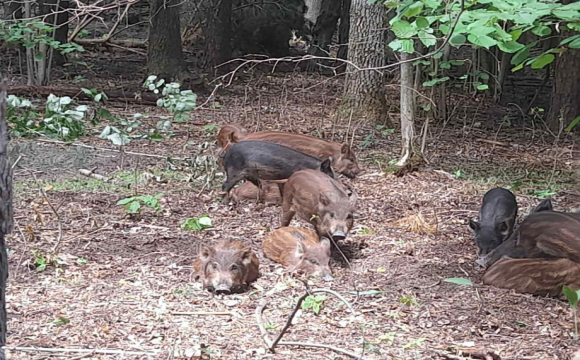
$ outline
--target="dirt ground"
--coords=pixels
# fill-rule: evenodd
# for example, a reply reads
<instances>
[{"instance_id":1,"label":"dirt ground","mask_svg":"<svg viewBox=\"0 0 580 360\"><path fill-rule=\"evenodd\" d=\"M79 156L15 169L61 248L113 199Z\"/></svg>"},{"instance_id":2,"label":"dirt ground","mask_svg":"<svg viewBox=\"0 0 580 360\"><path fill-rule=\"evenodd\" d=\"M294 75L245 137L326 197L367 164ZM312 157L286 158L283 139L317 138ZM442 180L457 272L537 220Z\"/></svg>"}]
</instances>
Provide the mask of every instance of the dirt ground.
<instances>
[{"instance_id":1,"label":"dirt ground","mask_svg":"<svg viewBox=\"0 0 580 360\"><path fill-rule=\"evenodd\" d=\"M342 81L295 73L271 75L256 72L238 80L219 94L220 107L193 111L190 123L173 124L174 137L158 142L135 140L118 153L111 143L91 135L79 139L72 145L63 145L48 139L12 140L11 156L15 162L15 231L8 240L10 267L7 295L9 347L116 350L111 354L74 353L8 350L9 359L348 359L328 349L279 345L274 354L267 351L254 315L256 308L265 303L264 322L270 338L276 337L305 288L329 288L343 295L356 311L353 315L338 299L328 296L319 315L301 309L283 340L320 343L363 354L365 359L458 359L459 350L487 359L569 359L580 343L573 339L573 318L564 299L540 298L481 285L482 270L475 266L476 250L466 221L476 215L484 192L495 186L511 186L519 201L520 219L548 193L556 209L570 211L580 208L577 138L564 133L556 139L529 119L523 122L518 108L503 108L479 99L455 97L451 122L429 126L425 168L398 178L389 164L399 153L399 132L381 134L373 124L336 118ZM224 204L219 201L222 173L207 187L198 181L203 172L190 166L193 158L214 153L216 128L204 125L221 125L238 122L250 131L271 129L306 133L340 141L355 132L354 145L364 173L348 182L360 197L354 230L340 246L350 259L350 266L333 260L334 282L325 282L289 274L263 256L260 245L268 232L279 226L280 207L254 203ZM210 244L227 239L239 239L250 245L260 258L260 277L249 292L237 295L212 295L191 279L192 263L201 244ZM129 217L116 202L131 195L160 195L162 211L145 210L137 219ZM144 127L154 128L163 112L154 108L111 105L107 107L119 116L128 117L137 112L150 114ZM198 233L180 228L184 219L209 214L214 226ZM78 169L89 169L119 182L109 183L79 175ZM389 94L391 109L386 119L398 123L398 104L395 92ZM463 286L441 281L453 277L469 278L475 286ZM85 74L92 87L102 86L101 78ZM37 258L48 263L41 272L34 264ZM101 74L97 64L91 69L103 79L115 74ZM484 128L490 121L498 126L493 131ZM226 314L180 314L194 312L218 312ZM309 227L306 223L296 220L290 225ZM413 223L424 233L408 231Z\"/></svg>"}]
</instances>

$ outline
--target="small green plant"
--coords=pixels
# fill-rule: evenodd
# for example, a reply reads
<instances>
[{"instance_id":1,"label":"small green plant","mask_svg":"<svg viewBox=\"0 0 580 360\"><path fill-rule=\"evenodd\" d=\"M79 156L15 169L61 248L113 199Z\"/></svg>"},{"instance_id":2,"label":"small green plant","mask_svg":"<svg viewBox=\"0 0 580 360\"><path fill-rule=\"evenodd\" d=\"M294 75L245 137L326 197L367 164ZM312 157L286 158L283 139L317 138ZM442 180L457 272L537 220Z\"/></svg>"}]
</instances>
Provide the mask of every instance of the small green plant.
<instances>
[{"instance_id":1,"label":"small green plant","mask_svg":"<svg viewBox=\"0 0 580 360\"><path fill-rule=\"evenodd\" d=\"M182 222L182 228L185 230L196 231L200 231L207 228L211 228L212 226L212 221L209 215L205 214L197 218L189 218Z\"/></svg>"},{"instance_id":2,"label":"small green plant","mask_svg":"<svg viewBox=\"0 0 580 360\"><path fill-rule=\"evenodd\" d=\"M208 124L203 127L203 130L207 133L205 134L207 137L212 136L219 130L219 126L215 124Z\"/></svg>"},{"instance_id":3,"label":"small green plant","mask_svg":"<svg viewBox=\"0 0 580 360\"><path fill-rule=\"evenodd\" d=\"M574 324L575 328L575 338L578 338L579 333L578 328L578 317L577 319L578 306L580 295L580 290L575 291L571 289L567 286L563 286L562 291L568 301L573 313Z\"/></svg>"},{"instance_id":4,"label":"small green plant","mask_svg":"<svg viewBox=\"0 0 580 360\"><path fill-rule=\"evenodd\" d=\"M32 253L34 257L34 261L35 269L39 272L45 271L47 267L52 264L53 265L58 266L58 261L57 259L52 257L53 256L46 255L42 253L38 250L31 250Z\"/></svg>"},{"instance_id":5,"label":"small green plant","mask_svg":"<svg viewBox=\"0 0 580 360\"><path fill-rule=\"evenodd\" d=\"M82 265L87 264L88 262L88 260L84 258L81 257L76 260L77 264Z\"/></svg>"},{"instance_id":6,"label":"small green plant","mask_svg":"<svg viewBox=\"0 0 580 360\"><path fill-rule=\"evenodd\" d=\"M58 326L62 326L66 325L70 323L70 320L62 316L58 316L52 323L51 321L51 325Z\"/></svg>"},{"instance_id":7,"label":"small green plant","mask_svg":"<svg viewBox=\"0 0 580 360\"><path fill-rule=\"evenodd\" d=\"M41 125L44 133L51 137L57 137L63 140L73 140L84 134L85 125L82 121L88 108L86 105L77 106L74 110L72 108L72 100L69 96L60 97L50 94L47 99L45 117Z\"/></svg>"},{"instance_id":8,"label":"small green plant","mask_svg":"<svg viewBox=\"0 0 580 360\"><path fill-rule=\"evenodd\" d=\"M390 135L394 133L394 129L390 128L387 128L386 125L377 125L376 128L381 134L382 136L386 136Z\"/></svg>"},{"instance_id":9,"label":"small green plant","mask_svg":"<svg viewBox=\"0 0 580 360\"><path fill-rule=\"evenodd\" d=\"M108 120L113 120L114 118L110 112L101 105L109 99L106 94L95 89L91 89L81 88L82 91L88 96L97 104L97 108L94 113L93 117L90 121L95 125L100 122L101 119Z\"/></svg>"},{"instance_id":10,"label":"small green plant","mask_svg":"<svg viewBox=\"0 0 580 360\"><path fill-rule=\"evenodd\" d=\"M379 142L378 140L374 139L374 135L371 133L366 136L364 140L360 142L360 147L363 148L367 148L378 144Z\"/></svg>"},{"instance_id":11,"label":"small green plant","mask_svg":"<svg viewBox=\"0 0 580 360\"><path fill-rule=\"evenodd\" d=\"M463 172L460 170L458 170L454 172L454 175L456 179L459 179L463 177Z\"/></svg>"},{"instance_id":12,"label":"small green plant","mask_svg":"<svg viewBox=\"0 0 580 360\"><path fill-rule=\"evenodd\" d=\"M540 199L544 199L548 197L556 194L557 192L550 190L536 190L538 191L534 191L534 196Z\"/></svg>"},{"instance_id":13,"label":"small green plant","mask_svg":"<svg viewBox=\"0 0 580 360\"><path fill-rule=\"evenodd\" d=\"M17 97L13 95L8 95L7 100L7 122L13 125L13 129L11 131L11 135L15 137L23 137L35 134L38 130L38 126L36 120L40 115L34 111L35 107L29 100Z\"/></svg>"},{"instance_id":14,"label":"small green plant","mask_svg":"<svg viewBox=\"0 0 580 360\"><path fill-rule=\"evenodd\" d=\"M409 306L409 307L414 306L419 306L418 302L410 295L408 295L401 298L400 301L401 304Z\"/></svg>"},{"instance_id":15,"label":"small green plant","mask_svg":"<svg viewBox=\"0 0 580 360\"><path fill-rule=\"evenodd\" d=\"M403 346L403 349L410 349L416 347L420 347L422 342L423 343L426 339L427 338L420 338L416 339Z\"/></svg>"},{"instance_id":16,"label":"small green plant","mask_svg":"<svg viewBox=\"0 0 580 360\"><path fill-rule=\"evenodd\" d=\"M157 212L159 212L163 209L159 202L159 200L163 194L160 193L154 196L136 196L122 199L117 202L117 205L125 205L125 209L127 213L132 214L140 214L143 207L147 207L151 208Z\"/></svg>"},{"instance_id":17,"label":"small green plant","mask_svg":"<svg viewBox=\"0 0 580 360\"><path fill-rule=\"evenodd\" d=\"M327 297L323 295L321 295L315 296L311 295L307 297L306 297L303 302L302 301L301 307L303 310L307 310L312 309L313 313L317 315L319 314L322 308L323 304Z\"/></svg>"},{"instance_id":18,"label":"small green plant","mask_svg":"<svg viewBox=\"0 0 580 360\"><path fill-rule=\"evenodd\" d=\"M279 326L276 324L269 322L264 325L264 326L266 330L276 330Z\"/></svg>"},{"instance_id":19,"label":"small green plant","mask_svg":"<svg viewBox=\"0 0 580 360\"><path fill-rule=\"evenodd\" d=\"M163 97L157 100L157 106L166 108L173 114L175 122L183 122L189 120L189 113L195 109L197 101L197 95L190 90L186 90L180 91L180 84L175 82L166 84L164 79L157 80L157 76L151 74L142 86L158 95L162 86L163 86L161 93Z\"/></svg>"}]
</instances>

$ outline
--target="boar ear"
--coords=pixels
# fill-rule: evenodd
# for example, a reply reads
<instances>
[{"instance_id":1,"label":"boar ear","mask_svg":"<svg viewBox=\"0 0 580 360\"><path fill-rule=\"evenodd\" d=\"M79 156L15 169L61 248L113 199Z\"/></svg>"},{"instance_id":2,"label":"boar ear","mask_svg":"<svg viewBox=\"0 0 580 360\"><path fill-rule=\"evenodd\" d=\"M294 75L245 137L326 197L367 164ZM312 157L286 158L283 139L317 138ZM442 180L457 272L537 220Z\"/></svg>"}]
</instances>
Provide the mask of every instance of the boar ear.
<instances>
[{"instance_id":1,"label":"boar ear","mask_svg":"<svg viewBox=\"0 0 580 360\"><path fill-rule=\"evenodd\" d=\"M203 245L199 253L199 258L203 261L201 262L205 262L207 261L214 255L215 251L212 247L204 246Z\"/></svg>"},{"instance_id":2,"label":"boar ear","mask_svg":"<svg viewBox=\"0 0 580 360\"><path fill-rule=\"evenodd\" d=\"M253 253L250 247L247 247L240 250L240 254L242 259L242 263L247 266L248 265L251 263Z\"/></svg>"},{"instance_id":3,"label":"boar ear","mask_svg":"<svg viewBox=\"0 0 580 360\"><path fill-rule=\"evenodd\" d=\"M349 145L345 143L346 144L342 144L341 150L341 154L345 155L349 153L350 149Z\"/></svg>"},{"instance_id":4,"label":"boar ear","mask_svg":"<svg viewBox=\"0 0 580 360\"><path fill-rule=\"evenodd\" d=\"M507 235L509 227L508 222L508 220L507 220L503 222L502 222L498 225L498 229L502 234Z\"/></svg>"},{"instance_id":5,"label":"boar ear","mask_svg":"<svg viewBox=\"0 0 580 360\"><path fill-rule=\"evenodd\" d=\"M469 222L469 227L475 232L479 232L480 228L480 224L477 222L470 219Z\"/></svg>"},{"instance_id":6,"label":"boar ear","mask_svg":"<svg viewBox=\"0 0 580 360\"><path fill-rule=\"evenodd\" d=\"M333 159L334 158L330 157L326 159L320 164L319 170L324 173L328 175L333 178L335 177L334 174L333 168L332 167L332 163Z\"/></svg>"},{"instance_id":7,"label":"boar ear","mask_svg":"<svg viewBox=\"0 0 580 360\"><path fill-rule=\"evenodd\" d=\"M331 244L329 239L325 237L322 237L320 241L320 243L324 249L328 254L330 254L331 248Z\"/></svg>"},{"instance_id":8,"label":"boar ear","mask_svg":"<svg viewBox=\"0 0 580 360\"><path fill-rule=\"evenodd\" d=\"M532 211L532 213L534 213L544 211L552 211L553 209L551 199L547 198L549 199L545 199L538 204Z\"/></svg>"},{"instance_id":9,"label":"boar ear","mask_svg":"<svg viewBox=\"0 0 580 360\"><path fill-rule=\"evenodd\" d=\"M305 245L302 240L299 240L297 245L296 252L296 257L299 258L303 257L306 251L306 249Z\"/></svg>"}]
</instances>

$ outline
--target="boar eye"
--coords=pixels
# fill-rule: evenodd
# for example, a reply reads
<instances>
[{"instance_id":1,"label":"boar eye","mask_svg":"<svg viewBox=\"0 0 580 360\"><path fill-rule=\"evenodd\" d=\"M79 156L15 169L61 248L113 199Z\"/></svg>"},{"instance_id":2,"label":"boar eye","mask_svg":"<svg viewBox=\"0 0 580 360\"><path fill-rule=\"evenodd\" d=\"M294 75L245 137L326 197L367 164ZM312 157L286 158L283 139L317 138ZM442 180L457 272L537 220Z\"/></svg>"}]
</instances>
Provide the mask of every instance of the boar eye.
<instances>
[{"instance_id":1,"label":"boar eye","mask_svg":"<svg viewBox=\"0 0 580 360\"><path fill-rule=\"evenodd\" d=\"M315 259L310 259L308 260L311 264L315 265L318 265L318 261Z\"/></svg>"},{"instance_id":2,"label":"boar eye","mask_svg":"<svg viewBox=\"0 0 580 360\"><path fill-rule=\"evenodd\" d=\"M330 214L330 218L334 218L335 216L335 214L331 212Z\"/></svg>"},{"instance_id":3,"label":"boar eye","mask_svg":"<svg viewBox=\"0 0 580 360\"><path fill-rule=\"evenodd\" d=\"M211 266L212 270L217 270L218 266L216 263L212 263Z\"/></svg>"},{"instance_id":4,"label":"boar eye","mask_svg":"<svg viewBox=\"0 0 580 360\"><path fill-rule=\"evenodd\" d=\"M238 266L234 264L232 266L231 264L230 271L234 272L238 271Z\"/></svg>"}]
</instances>

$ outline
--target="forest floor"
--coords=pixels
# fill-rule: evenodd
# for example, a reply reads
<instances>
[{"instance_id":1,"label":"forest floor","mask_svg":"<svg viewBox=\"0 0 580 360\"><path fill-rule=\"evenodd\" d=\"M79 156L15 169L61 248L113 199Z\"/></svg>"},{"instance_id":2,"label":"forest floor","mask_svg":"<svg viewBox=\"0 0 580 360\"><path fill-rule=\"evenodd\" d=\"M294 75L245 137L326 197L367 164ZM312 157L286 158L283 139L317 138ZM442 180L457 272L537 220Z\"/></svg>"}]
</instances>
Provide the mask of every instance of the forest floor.
<instances>
[{"instance_id":1,"label":"forest floor","mask_svg":"<svg viewBox=\"0 0 580 360\"><path fill-rule=\"evenodd\" d=\"M378 131L376 125L345 120L335 121L341 93L341 80L296 73L268 74L250 72L219 93L219 105L194 111L189 123L174 123L173 137L157 142L134 140L120 154L110 142L96 137L105 124L67 146L44 137L12 140L12 159L20 159L15 169L15 230L8 239L10 270L7 293L8 347L125 350L143 355L73 353L8 350L8 359L255 359L344 359L348 358L326 349L278 346L275 355L266 350L254 315L256 307L268 303L263 319L271 339L280 331L298 298L306 292L304 283L263 256L260 245L268 232L279 226L280 207L253 203L223 204L220 200L221 173L206 187L199 182L200 170L187 164L214 153L217 127L236 122L253 132L268 129L306 133L340 141L354 132L353 144L364 172L354 180L345 179L360 196L354 230L341 245L350 259L350 268L333 260L334 282L308 279L309 288L329 288L342 294L356 310L354 316L336 299L328 296L319 315L301 309L283 340L322 343L364 354L365 359L458 359L459 352L492 359L567 359L580 345L573 337L573 318L565 300L518 294L481 285L482 270L475 265L476 251L467 221L476 216L484 193L494 186L509 186L518 198L520 219L545 196L551 196L556 209L568 211L580 208L578 148L572 135L553 136L531 120L522 121L519 109L500 107L485 99L453 95L450 122L430 126L426 142L427 168L397 178L390 163L398 157L400 132ZM239 239L250 245L260 258L260 277L249 292L235 295L211 295L192 279L192 263L201 244L212 244L225 239ZM130 64L119 59L92 67L81 86L103 89L110 83L139 82L143 72L136 68L134 79L118 79L114 72L131 73ZM132 219L116 201L135 195L160 195L161 211L144 210L140 216ZM110 102L105 106L118 117L129 118L135 113L148 114L141 129L152 129L165 112L154 107L140 107ZM184 219L210 215L214 227L196 233L181 228ZM395 87L389 88L390 122L398 123L398 101ZM131 186L100 181L78 174L84 168ZM470 279L475 286L462 286L442 281L455 276ZM227 315L179 315L183 312L223 312ZM409 229L419 220L419 234ZM71 83L63 77L54 86ZM296 220L290 226L310 226ZM485 129L491 121L496 130Z\"/></svg>"}]
</instances>

